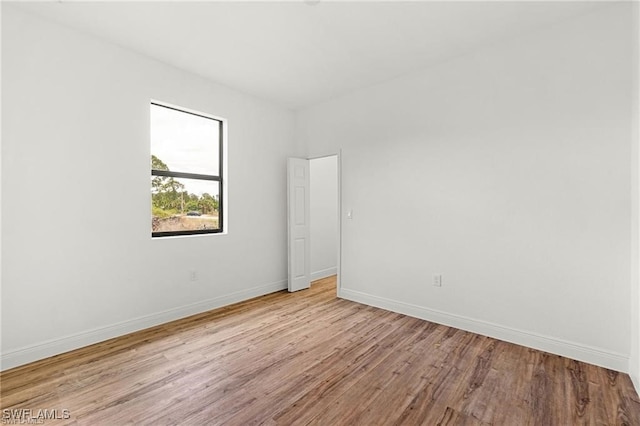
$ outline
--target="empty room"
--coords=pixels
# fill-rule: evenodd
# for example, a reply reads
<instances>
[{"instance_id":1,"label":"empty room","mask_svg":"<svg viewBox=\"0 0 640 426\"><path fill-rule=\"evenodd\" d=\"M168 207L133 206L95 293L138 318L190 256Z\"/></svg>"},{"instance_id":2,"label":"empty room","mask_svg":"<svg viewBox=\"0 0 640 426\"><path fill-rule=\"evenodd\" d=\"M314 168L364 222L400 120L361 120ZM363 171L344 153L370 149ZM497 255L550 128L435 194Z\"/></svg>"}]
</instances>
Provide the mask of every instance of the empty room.
<instances>
[{"instance_id":1,"label":"empty room","mask_svg":"<svg viewBox=\"0 0 640 426\"><path fill-rule=\"evenodd\" d=\"M1 156L0 407L2 424L100 425L640 425L640 84L640 3L634 1L333 1L59 2L1 1Z\"/></svg>"}]
</instances>

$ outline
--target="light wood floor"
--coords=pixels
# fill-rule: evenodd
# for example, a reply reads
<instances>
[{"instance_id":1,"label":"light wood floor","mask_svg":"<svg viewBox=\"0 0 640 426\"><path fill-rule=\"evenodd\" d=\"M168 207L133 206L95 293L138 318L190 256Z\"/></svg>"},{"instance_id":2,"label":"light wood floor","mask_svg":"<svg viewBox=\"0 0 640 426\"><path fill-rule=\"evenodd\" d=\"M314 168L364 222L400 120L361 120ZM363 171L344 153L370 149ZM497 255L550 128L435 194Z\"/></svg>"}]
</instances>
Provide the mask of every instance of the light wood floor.
<instances>
[{"instance_id":1,"label":"light wood floor","mask_svg":"<svg viewBox=\"0 0 640 426\"><path fill-rule=\"evenodd\" d=\"M115 339L1 373L1 409L67 409L72 417L67 420L47 420L45 424L109 425L139 424L232 425L264 424L363 425L620 425L640 425L640 402L628 376L572 360L336 298L334 278L314 282L312 289L292 294L280 292Z\"/></svg>"}]
</instances>

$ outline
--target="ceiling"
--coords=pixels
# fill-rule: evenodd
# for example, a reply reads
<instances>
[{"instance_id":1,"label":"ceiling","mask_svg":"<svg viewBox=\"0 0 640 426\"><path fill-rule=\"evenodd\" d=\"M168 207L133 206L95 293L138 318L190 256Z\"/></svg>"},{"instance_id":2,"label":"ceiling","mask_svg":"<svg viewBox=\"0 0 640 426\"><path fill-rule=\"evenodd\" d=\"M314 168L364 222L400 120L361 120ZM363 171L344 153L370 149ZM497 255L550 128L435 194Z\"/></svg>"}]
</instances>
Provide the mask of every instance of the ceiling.
<instances>
[{"instance_id":1,"label":"ceiling","mask_svg":"<svg viewBox=\"0 0 640 426\"><path fill-rule=\"evenodd\" d=\"M486 45L517 36L603 6L597 2L477 1L349 2L306 0L279 2L74 2L61 1L44 3L13 3L21 9L78 29L222 84L292 109L301 108L422 69Z\"/></svg>"}]
</instances>

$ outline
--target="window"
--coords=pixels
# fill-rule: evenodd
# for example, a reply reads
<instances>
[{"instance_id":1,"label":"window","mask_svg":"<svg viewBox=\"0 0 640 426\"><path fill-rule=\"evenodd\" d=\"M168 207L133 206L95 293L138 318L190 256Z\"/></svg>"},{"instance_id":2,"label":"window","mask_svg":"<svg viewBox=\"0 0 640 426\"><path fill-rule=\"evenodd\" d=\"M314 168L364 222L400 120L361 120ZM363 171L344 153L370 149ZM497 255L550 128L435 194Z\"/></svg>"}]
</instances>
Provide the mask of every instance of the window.
<instances>
[{"instance_id":1,"label":"window","mask_svg":"<svg viewBox=\"0 0 640 426\"><path fill-rule=\"evenodd\" d=\"M163 104L152 102L150 108L151 168L151 193L152 237L217 233L222 232L223 228L223 129L224 121L206 115Z\"/></svg>"}]
</instances>

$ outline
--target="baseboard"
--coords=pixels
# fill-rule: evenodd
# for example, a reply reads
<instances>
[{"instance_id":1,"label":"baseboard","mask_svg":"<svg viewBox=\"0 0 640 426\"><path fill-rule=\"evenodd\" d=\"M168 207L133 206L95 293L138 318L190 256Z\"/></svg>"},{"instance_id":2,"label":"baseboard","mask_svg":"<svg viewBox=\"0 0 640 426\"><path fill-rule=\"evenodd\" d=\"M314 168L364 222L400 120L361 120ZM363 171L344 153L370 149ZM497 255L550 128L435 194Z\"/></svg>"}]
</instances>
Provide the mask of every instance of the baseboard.
<instances>
[{"instance_id":1,"label":"baseboard","mask_svg":"<svg viewBox=\"0 0 640 426\"><path fill-rule=\"evenodd\" d=\"M569 358L622 372L627 372L629 367L629 360L628 356L576 343L487 322L435 310L343 288L338 290L338 297L429 321L475 333ZM637 390L639 385L635 381Z\"/></svg>"},{"instance_id":2,"label":"baseboard","mask_svg":"<svg viewBox=\"0 0 640 426\"><path fill-rule=\"evenodd\" d=\"M333 268L328 268L323 270L317 271L310 274L311 281L313 281L328 277L337 274L337 267L331 267Z\"/></svg>"},{"instance_id":3,"label":"baseboard","mask_svg":"<svg viewBox=\"0 0 640 426\"><path fill-rule=\"evenodd\" d=\"M76 349L134 332L225 306L263 295L287 289L287 280L276 282L240 291L184 306L141 317L104 327L97 328L32 345L3 353L0 358L0 371L5 370Z\"/></svg>"},{"instance_id":4,"label":"baseboard","mask_svg":"<svg viewBox=\"0 0 640 426\"><path fill-rule=\"evenodd\" d=\"M631 379L636 391L636 394L640 396L640 377L639 377L635 374L630 374Z\"/></svg>"}]
</instances>

